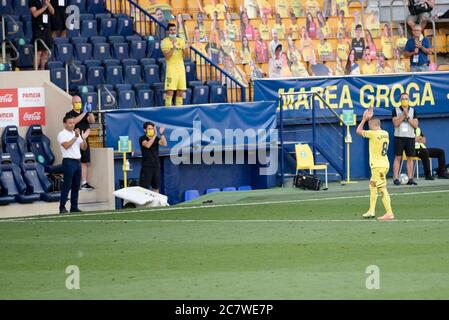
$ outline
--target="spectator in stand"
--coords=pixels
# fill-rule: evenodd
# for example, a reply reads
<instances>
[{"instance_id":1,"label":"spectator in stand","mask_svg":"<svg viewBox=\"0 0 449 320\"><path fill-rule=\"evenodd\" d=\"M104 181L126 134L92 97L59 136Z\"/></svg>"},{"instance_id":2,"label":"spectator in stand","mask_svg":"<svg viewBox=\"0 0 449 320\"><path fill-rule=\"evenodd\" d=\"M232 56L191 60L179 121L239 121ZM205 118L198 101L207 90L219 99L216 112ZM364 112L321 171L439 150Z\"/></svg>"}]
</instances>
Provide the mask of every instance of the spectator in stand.
<instances>
[{"instance_id":1,"label":"spectator in stand","mask_svg":"<svg viewBox=\"0 0 449 320\"><path fill-rule=\"evenodd\" d=\"M75 121L73 117L65 115L63 119L64 129L58 134L57 139L61 152L63 160L62 163L63 175L63 184L61 189L61 193L59 209L59 214L64 214L68 212L65 206L68 199L68 194L71 193L70 198L71 206L70 213L81 212L78 206L78 201L81 179L81 162L80 164L81 155L80 150L85 150L87 147L87 143L85 140L89 134L89 130L85 132L81 132L78 128L75 128Z\"/></svg>"},{"instance_id":2,"label":"spectator in stand","mask_svg":"<svg viewBox=\"0 0 449 320\"><path fill-rule=\"evenodd\" d=\"M251 53L248 40L246 36L243 36L242 41L242 46L240 52L240 56L241 62L244 66L245 65L250 63L248 62L252 60Z\"/></svg>"},{"instance_id":3,"label":"spectator in stand","mask_svg":"<svg viewBox=\"0 0 449 320\"><path fill-rule=\"evenodd\" d=\"M276 10L277 14L279 14L281 18L288 18L290 9L289 7L289 3L285 0L276 0L275 3Z\"/></svg>"},{"instance_id":4,"label":"spectator in stand","mask_svg":"<svg viewBox=\"0 0 449 320\"><path fill-rule=\"evenodd\" d=\"M212 62L216 64L219 64L220 60L220 49L218 48L217 41L217 33L215 32L211 32L210 35L210 40L208 44L206 45L205 49L207 53L207 55Z\"/></svg>"},{"instance_id":5,"label":"spectator in stand","mask_svg":"<svg viewBox=\"0 0 449 320\"><path fill-rule=\"evenodd\" d=\"M143 7L146 11L152 15L156 15L156 9L161 9L163 13L165 21L166 20L167 21L173 18L172 12L172 8L169 4L165 3L157 3L156 0L149 0L151 4L152 5L147 6L143 6ZM140 2L142 1L139 1L139 5L141 5Z\"/></svg>"},{"instance_id":6,"label":"spectator in stand","mask_svg":"<svg viewBox=\"0 0 449 320\"><path fill-rule=\"evenodd\" d=\"M281 77L285 78L287 77L291 77L293 76L292 71L288 62L287 56L285 52L284 51L281 55L282 66L281 73Z\"/></svg>"},{"instance_id":7,"label":"spectator in stand","mask_svg":"<svg viewBox=\"0 0 449 320\"><path fill-rule=\"evenodd\" d=\"M213 16L211 26L211 32L219 32L220 30L220 25L218 19L218 14L215 10L215 12L213 12Z\"/></svg>"},{"instance_id":8,"label":"spectator in stand","mask_svg":"<svg viewBox=\"0 0 449 320\"><path fill-rule=\"evenodd\" d=\"M361 73L365 75L376 74L376 63L372 61L370 50L368 47L366 47L364 53L364 63L361 68Z\"/></svg>"},{"instance_id":9,"label":"spectator in stand","mask_svg":"<svg viewBox=\"0 0 449 320\"><path fill-rule=\"evenodd\" d=\"M427 23L431 18L431 12L435 5L435 0L408 0L408 6L410 14L407 18L407 23L412 31L415 25L416 24L420 25L422 30L426 27Z\"/></svg>"},{"instance_id":10,"label":"spectator in stand","mask_svg":"<svg viewBox=\"0 0 449 320\"><path fill-rule=\"evenodd\" d=\"M281 76L282 65L283 66L281 55L282 57L282 44L279 43L276 47L275 50L274 55L269 61L269 78L280 78Z\"/></svg>"},{"instance_id":11,"label":"spectator in stand","mask_svg":"<svg viewBox=\"0 0 449 320\"><path fill-rule=\"evenodd\" d=\"M85 190L90 191L94 189L87 181L88 173L88 167L90 166L91 160L90 149L88 141L88 137L90 133L90 125L95 123L95 117L92 112L92 108L91 104L86 103L83 108L81 98L78 96L72 96L72 110L65 115L66 117L70 117L74 119L75 129L79 129L80 132L86 133L83 140L87 143L87 147L81 150L81 190Z\"/></svg>"},{"instance_id":12,"label":"spectator in stand","mask_svg":"<svg viewBox=\"0 0 449 320\"><path fill-rule=\"evenodd\" d=\"M394 47L393 52L394 56L394 60L393 69L395 73L403 73L407 72L406 66L404 61L402 61L401 56L398 49Z\"/></svg>"},{"instance_id":13,"label":"spectator in stand","mask_svg":"<svg viewBox=\"0 0 449 320\"><path fill-rule=\"evenodd\" d=\"M241 37L245 36L249 39L247 40L253 40L255 39L254 28L250 21L249 20L247 13L244 11L243 10L240 14L240 25L241 31L240 33Z\"/></svg>"},{"instance_id":14,"label":"spectator in stand","mask_svg":"<svg viewBox=\"0 0 449 320\"><path fill-rule=\"evenodd\" d=\"M232 18L232 15L230 11L227 11L225 16L224 27L226 29L227 33L228 36L231 41L235 41L236 39L240 39L239 31L235 23Z\"/></svg>"},{"instance_id":15,"label":"spectator in stand","mask_svg":"<svg viewBox=\"0 0 449 320\"><path fill-rule=\"evenodd\" d=\"M393 73L394 71L392 68L385 63L385 58L383 54L379 54L377 61L377 74L386 74Z\"/></svg>"},{"instance_id":16,"label":"spectator in stand","mask_svg":"<svg viewBox=\"0 0 449 320\"><path fill-rule=\"evenodd\" d=\"M323 13L324 17L328 18L332 16L336 15L336 6L332 4L334 4L334 0L324 0L323 7Z\"/></svg>"},{"instance_id":17,"label":"spectator in stand","mask_svg":"<svg viewBox=\"0 0 449 320\"><path fill-rule=\"evenodd\" d=\"M308 12L306 18L306 29L310 38L312 39L316 39L317 35L317 26L315 21L310 12Z\"/></svg>"},{"instance_id":18,"label":"spectator in stand","mask_svg":"<svg viewBox=\"0 0 449 320\"><path fill-rule=\"evenodd\" d=\"M208 40L206 32L206 29L203 18L203 14L200 12L198 12L197 17L197 27L200 33L200 41L203 42L207 42Z\"/></svg>"},{"instance_id":19,"label":"spectator in stand","mask_svg":"<svg viewBox=\"0 0 449 320\"><path fill-rule=\"evenodd\" d=\"M297 23L297 19L294 13L292 12L290 16L291 22L291 24L289 28L289 33L288 31L290 37L295 40L299 39L300 26Z\"/></svg>"},{"instance_id":20,"label":"spectator in stand","mask_svg":"<svg viewBox=\"0 0 449 320\"><path fill-rule=\"evenodd\" d=\"M210 0L210 4L203 6L203 0L197 0L198 6L201 12L208 15L211 19L214 17L214 12L218 12L218 19L224 19L225 13L227 8L229 7L226 0L222 0L224 4L219 4L217 0Z\"/></svg>"},{"instance_id":21,"label":"spectator in stand","mask_svg":"<svg viewBox=\"0 0 449 320\"><path fill-rule=\"evenodd\" d=\"M338 12L342 10L344 11L345 16L349 16L348 0L335 0L336 7Z\"/></svg>"},{"instance_id":22,"label":"spectator in stand","mask_svg":"<svg viewBox=\"0 0 449 320\"><path fill-rule=\"evenodd\" d=\"M183 95L186 89L186 72L183 57L189 55L189 45L182 39L176 36L177 34L176 25L173 23L169 23L168 28L168 37L161 41L161 49L166 60L166 71L165 86L166 94L165 105L171 107L172 103L174 91L176 91L176 97L175 102L176 106L183 106Z\"/></svg>"},{"instance_id":23,"label":"spectator in stand","mask_svg":"<svg viewBox=\"0 0 449 320\"><path fill-rule=\"evenodd\" d=\"M365 35L366 47L369 48L370 53L372 61L373 60L375 60L377 56L377 52L375 44L370 31L369 30L365 30Z\"/></svg>"},{"instance_id":24,"label":"spectator in stand","mask_svg":"<svg viewBox=\"0 0 449 320\"><path fill-rule=\"evenodd\" d=\"M184 19L182 13L178 13L176 17L177 28L178 32L178 37L185 40L186 42L190 42L189 39L188 33L186 28Z\"/></svg>"},{"instance_id":25,"label":"spectator in stand","mask_svg":"<svg viewBox=\"0 0 449 320\"><path fill-rule=\"evenodd\" d=\"M362 25L362 30L364 29L363 26L363 24L360 18L358 10L355 10L354 13L354 18L351 29L351 37L355 38L356 36L355 30L357 25Z\"/></svg>"},{"instance_id":26,"label":"spectator in stand","mask_svg":"<svg viewBox=\"0 0 449 320\"><path fill-rule=\"evenodd\" d=\"M31 12L32 18L33 42L37 39L42 39L49 49L52 49L53 45L53 40L51 36L51 30L50 15L54 15L55 11L49 0L29 0L29 7ZM48 53L43 45L39 42L37 45L37 68L40 70L45 70L46 64L48 60Z\"/></svg>"},{"instance_id":27,"label":"spectator in stand","mask_svg":"<svg viewBox=\"0 0 449 320\"><path fill-rule=\"evenodd\" d=\"M310 62L310 72L312 76L332 76L332 71L323 63L318 63L315 56L314 56Z\"/></svg>"},{"instance_id":28,"label":"spectator in stand","mask_svg":"<svg viewBox=\"0 0 449 320\"><path fill-rule=\"evenodd\" d=\"M259 9L258 5L257 0L244 0L244 8L245 8L248 15L249 19L253 19L257 18Z\"/></svg>"},{"instance_id":29,"label":"spectator in stand","mask_svg":"<svg viewBox=\"0 0 449 320\"><path fill-rule=\"evenodd\" d=\"M221 37L221 49L223 53L223 54L230 55L234 62L235 60L236 62L236 50L234 42L229 39L228 36L227 32L226 30L222 30Z\"/></svg>"},{"instance_id":30,"label":"spectator in stand","mask_svg":"<svg viewBox=\"0 0 449 320\"><path fill-rule=\"evenodd\" d=\"M270 2L266 0L257 0L258 5L260 13L260 16L263 16L265 13L268 17L269 16L272 14L272 10Z\"/></svg>"},{"instance_id":31,"label":"spectator in stand","mask_svg":"<svg viewBox=\"0 0 449 320\"><path fill-rule=\"evenodd\" d=\"M238 67L237 67L232 59L229 55L225 54L223 57L223 61L224 69L228 74L240 83L245 87L248 87L248 84L245 73ZM227 81L223 78L224 83L222 83L227 85L227 88L231 88L235 87L235 83L233 85L229 79Z\"/></svg>"},{"instance_id":32,"label":"spectator in stand","mask_svg":"<svg viewBox=\"0 0 449 320\"><path fill-rule=\"evenodd\" d=\"M386 59L392 59L393 57L393 41L388 23L384 23L381 39L382 52Z\"/></svg>"},{"instance_id":33,"label":"spectator in stand","mask_svg":"<svg viewBox=\"0 0 449 320\"><path fill-rule=\"evenodd\" d=\"M336 57L335 74L337 76L341 76L345 75L345 70L343 66L341 58L338 56Z\"/></svg>"},{"instance_id":34,"label":"spectator in stand","mask_svg":"<svg viewBox=\"0 0 449 320\"><path fill-rule=\"evenodd\" d=\"M269 59L269 54L268 45L261 37L261 35L257 28L255 30L256 36L256 40L254 45L255 59L256 63L268 63Z\"/></svg>"},{"instance_id":35,"label":"spectator in stand","mask_svg":"<svg viewBox=\"0 0 449 320\"><path fill-rule=\"evenodd\" d=\"M287 49L287 56L288 60L292 63L292 58L293 54L298 60L301 60L301 54L295 44L292 38L290 36L287 41L288 46Z\"/></svg>"},{"instance_id":36,"label":"spectator in stand","mask_svg":"<svg viewBox=\"0 0 449 320\"><path fill-rule=\"evenodd\" d=\"M324 35L322 36L325 38L329 38L331 35L330 29L321 11L317 11L318 30L318 34Z\"/></svg>"},{"instance_id":37,"label":"spectator in stand","mask_svg":"<svg viewBox=\"0 0 449 320\"><path fill-rule=\"evenodd\" d=\"M320 6L316 0L306 0L305 4L306 8L306 11L311 13L314 16L316 16L317 13L320 8Z\"/></svg>"},{"instance_id":38,"label":"spectator in stand","mask_svg":"<svg viewBox=\"0 0 449 320\"><path fill-rule=\"evenodd\" d=\"M350 50L350 43L345 38L344 40L342 36L339 32L337 35L337 42L338 42L336 50L337 51L337 55L341 60L342 61L346 61L348 57L348 54Z\"/></svg>"},{"instance_id":39,"label":"spectator in stand","mask_svg":"<svg viewBox=\"0 0 449 320\"><path fill-rule=\"evenodd\" d=\"M346 24L345 19L345 14L343 10L340 10L338 15L339 19L337 23L337 33L341 34L343 38L348 36Z\"/></svg>"},{"instance_id":40,"label":"spectator in stand","mask_svg":"<svg viewBox=\"0 0 449 320\"><path fill-rule=\"evenodd\" d=\"M249 63L250 67L250 71L251 79L252 81L256 79L260 79L265 77L267 74L265 73L259 68L257 66L254 62L254 61L251 60Z\"/></svg>"},{"instance_id":41,"label":"spectator in stand","mask_svg":"<svg viewBox=\"0 0 449 320\"><path fill-rule=\"evenodd\" d=\"M277 13L275 17L275 25L274 27L277 31L278 39L282 39L281 40L285 39L285 27L282 22L281 16Z\"/></svg>"},{"instance_id":42,"label":"spectator in stand","mask_svg":"<svg viewBox=\"0 0 449 320\"><path fill-rule=\"evenodd\" d=\"M164 133L166 128L162 127L159 130L159 137L158 135L158 131L155 124L150 121L143 123L144 135L139 138L139 143L142 156L142 162L139 180L140 187L147 188L151 185L152 191L159 193L160 181L160 169L159 146L167 146L167 141Z\"/></svg>"},{"instance_id":43,"label":"spectator in stand","mask_svg":"<svg viewBox=\"0 0 449 320\"><path fill-rule=\"evenodd\" d=\"M259 29L261 36L264 41L269 41L270 39L270 35L272 28L268 23L268 18L266 14L264 14L261 19L261 23L259 25Z\"/></svg>"},{"instance_id":44,"label":"spectator in stand","mask_svg":"<svg viewBox=\"0 0 449 320\"><path fill-rule=\"evenodd\" d=\"M345 68L345 74L348 75L358 75L360 74L360 70L359 66L356 61L356 54L355 49L351 49L348 55L348 57Z\"/></svg>"},{"instance_id":45,"label":"spectator in stand","mask_svg":"<svg viewBox=\"0 0 449 320\"><path fill-rule=\"evenodd\" d=\"M306 68L303 63L299 61L299 57L298 57L294 54L293 53L290 57L291 61L291 67L292 75L295 77L307 77L310 75L309 74Z\"/></svg>"},{"instance_id":46,"label":"spectator in stand","mask_svg":"<svg viewBox=\"0 0 449 320\"><path fill-rule=\"evenodd\" d=\"M413 27L413 37L408 40L405 47L404 52L404 56L410 58L410 72L422 72L429 71L429 60L428 55L433 54L433 49L428 38L422 35L421 26L418 24Z\"/></svg>"},{"instance_id":47,"label":"spectator in stand","mask_svg":"<svg viewBox=\"0 0 449 320\"><path fill-rule=\"evenodd\" d=\"M54 9L55 13L54 14L50 16L51 24L52 36L53 38L58 37L65 37L66 33L66 18L67 16L65 10L66 12L67 5L66 0L51 0L51 4Z\"/></svg>"},{"instance_id":48,"label":"spectator in stand","mask_svg":"<svg viewBox=\"0 0 449 320\"><path fill-rule=\"evenodd\" d=\"M305 62L309 62L313 59L316 59L315 55L315 51L312 40L309 36L307 31L306 31L305 27L301 27L301 35L300 44L299 48L302 53L304 63Z\"/></svg>"},{"instance_id":49,"label":"spectator in stand","mask_svg":"<svg viewBox=\"0 0 449 320\"><path fill-rule=\"evenodd\" d=\"M275 53L275 51L277 47L280 43L278 36L278 32L276 28L273 28L272 31L272 40L270 43L270 49L271 57L274 57Z\"/></svg>"},{"instance_id":50,"label":"spectator in stand","mask_svg":"<svg viewBox=\"0 0 449 320\"><path fill-rule=\"evenodd\" d=\"M360 24L356 26L356 37L352 39L351 46L351 48L355 50L356 54L355 58L358 60L362 59L364 54L365 47L365 41L362 35L362 27Z\"/></svg>"},{"instance_id":51,"label":"spectator in stand","mask_svg":"<svg viewBox=\"0 0 449 320\"><path fill-rule=\"evenodd\" d=\"M407 41L408 40L404 33L404 29L402 24L399 23L397 29L398 35L395 44L401 54L405 48Z\"/></svg>"},{"instance_id":52,"label":"spectator in stand","mask_svg":"<svg viewBox=\"0 0 449 320\"><path fill-rule=\"evenodd\" d=\"M156 19L159 23L160 24L156 23L155 33L156 37L157 37L162 40L163 39L166 37L166 32L165 28L160 25L162 25L166 27L168 26L168 21L165 17L163 12L161 8L156 8L155 11Z\"/></svg>"},{"instance_id":53,"label":"spectator in stand","mask_svg":"<svg viewBox=\"0 0 449 320\"><path fill-rule=\"evenodd\" d=\"M366 9L364 17L365 21L365 29L371 30L370 31L374 38L375 38L379 37L380 33L380 26L379 11L379 7L370 6Z\"/></svg>"},{"instance_id":54,"label":"spectator in stand","mask_svg":"<svg viewBox=\"0 0 449 320\"><path fill-rule=\"evenodd\" d=\"M320 34L320 42L317 47L318 56L321 61L333 61L335 60L335 56L331 44L328 42L326 40L322 34Z\"/></svg>"},{"instance_id":55,"label":"spectator in stand","mask_svg":"<svg viewBox=\"0 0 449 320\"><path fill-rule=\"evenodd\" d=\"M299 17L302 15L303 9L302 0L291 0L291 14L293 14L296 16L294 17Z\"/></svg>"},{"instance_id":56,"label":"spectator in stand","mask_svg":"<svg viewBox=\"0 0 449 320\"><path fill-rule=\"evenodd\" d=\"M200 31L198 27L195 27L194 29L193 40L191 46L193 48L194 48L202 54L207 57L208 55L206 50L206 46L204 42L201 42ZM197 63L202 64L204 64L205 63L203 59L200 59L199 63L197 60Z\"/></svg>"}]
</instances>

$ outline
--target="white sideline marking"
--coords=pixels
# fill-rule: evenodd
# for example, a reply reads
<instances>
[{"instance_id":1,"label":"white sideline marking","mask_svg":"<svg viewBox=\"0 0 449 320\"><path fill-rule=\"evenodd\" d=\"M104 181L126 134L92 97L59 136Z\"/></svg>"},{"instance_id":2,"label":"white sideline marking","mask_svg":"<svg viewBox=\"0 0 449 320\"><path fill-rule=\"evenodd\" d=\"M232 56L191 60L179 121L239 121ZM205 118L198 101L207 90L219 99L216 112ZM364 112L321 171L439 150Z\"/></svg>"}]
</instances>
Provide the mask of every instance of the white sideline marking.
<instances>
[{"instance_id":1,"label":"white sideline marking","mask_svg":"<svg viewBox=\"0 0 449 320\"><path fill-rule=\"evenodd\" d=\"M241 219L230 220L208 219L168 219L128 220L118 219L109 220L105 219L71 220L63 220L59 219L51 220L40 220L32 221L34 223L38 222L41 223L106 223L104 224L113 223L123 223L134 222L141 223L145 222L156 223L197 223L201 222L214 223L283 223L288 222L290 223L297 222L301 223L306 222L322 222L326 223L345 222L364 222L362 223L375 222L382 223L382 221L378 221L375 219L364 219L360 218L360 219L308 219L264 219L266 220L259 219L255 220ZM396 219L383 223L394 222L449 222L449 219ZM22 223L31 221L22 220L11 221L12 222L18 222Z\"/></svg>"},{"instance_id":2,"label":"white sideline marking","mask_svg":"<svg viewBox=\"0 0 449 320\"><path fill-rule=\"evenodd\" d=\"M237 203L195 206L179 207L168 207L156 209L146 208L142 208L138 210L120 211L114 211L94 213L59 215L40 216L10 219L0 219L0 223L9 222L16 222L35 221L39 220L48 221L51 219L58 219L65 218L94 216L139 213L150 210L149 213L156 212L171 211L184 210L199 209L216 208L227 207L250 206L259 205L280 204L323 201L342 200L361 198L369 198L369 195L359 195L357 196L349 196L337 197L319 198L288 200L271 201L259 202ZM389 196L402 196L441 193L449 193L449 189L447 190L421 191L400 193L393 193ZM204 221L202 220L193 220L196 221ZM175 220L179 222L183 220ZM253 222L257 220L249 220ZM421 222L425 220L417 220ZM161 220L153 220L156 221L163 221ZM341 220L344 221L351 221L349 220ZM224 221L223 219L218 221ZM273 219L268 221L274 221ZM311 221L310 219L305 221Z\"/></svg>"}]
</instances>

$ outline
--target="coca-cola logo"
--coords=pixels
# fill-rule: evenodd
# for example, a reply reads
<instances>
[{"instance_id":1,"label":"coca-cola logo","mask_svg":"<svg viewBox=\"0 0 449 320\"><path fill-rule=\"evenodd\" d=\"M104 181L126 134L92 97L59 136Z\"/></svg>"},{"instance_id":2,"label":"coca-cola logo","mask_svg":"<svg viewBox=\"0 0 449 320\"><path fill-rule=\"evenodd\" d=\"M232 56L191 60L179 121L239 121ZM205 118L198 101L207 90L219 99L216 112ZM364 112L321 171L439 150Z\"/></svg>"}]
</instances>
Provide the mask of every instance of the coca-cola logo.
<instances>
[{"instance_id":1,"label":"coca-cola logo","mask_svg":"<svg viewBox=\"0 0 449 320\"><path fill-rule=\"evenodd\" d=\"M23 116L23 120L26 121L40 121L41 119L41 112L35 111L37 112L26 112Z\"/></svg>"},{"instance_id":2,"label":"coca-cola logo","mask_svg":"<svg viewBox=\"0 0 449 320\"><path fill-rule=\"evenodd\" d=\"M0 96L0 103L12 103L13 101L13 94L5 94Z\"/></svg>"},{"instance_id":3,"label":"coca-cola logo","mask_svg":"<svg viewBox=\"0 0 449 320\"><path fill-rule=\"evenodd\" d=\"M0 89L0 107L17 107L18 105L18 98L17 89Z\"/></svg>"}]
</instances>

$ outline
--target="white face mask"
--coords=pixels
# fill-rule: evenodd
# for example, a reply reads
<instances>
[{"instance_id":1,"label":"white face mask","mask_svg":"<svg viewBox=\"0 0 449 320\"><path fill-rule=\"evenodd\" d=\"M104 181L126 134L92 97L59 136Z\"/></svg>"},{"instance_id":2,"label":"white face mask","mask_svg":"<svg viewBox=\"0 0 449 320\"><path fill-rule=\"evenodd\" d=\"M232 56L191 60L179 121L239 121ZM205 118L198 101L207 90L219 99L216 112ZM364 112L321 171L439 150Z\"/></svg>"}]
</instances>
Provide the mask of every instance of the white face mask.
<instances>
[{"instance_id":1,"label":"white face mask","mask_svg":"<svg viewBox=\"0 0 449 320\"><path fill-rule=\"evenodd\" d=\"M176 38L176 34L169 34L169 36L171 39L175 39Z\"/></svg>"}]
</instances>

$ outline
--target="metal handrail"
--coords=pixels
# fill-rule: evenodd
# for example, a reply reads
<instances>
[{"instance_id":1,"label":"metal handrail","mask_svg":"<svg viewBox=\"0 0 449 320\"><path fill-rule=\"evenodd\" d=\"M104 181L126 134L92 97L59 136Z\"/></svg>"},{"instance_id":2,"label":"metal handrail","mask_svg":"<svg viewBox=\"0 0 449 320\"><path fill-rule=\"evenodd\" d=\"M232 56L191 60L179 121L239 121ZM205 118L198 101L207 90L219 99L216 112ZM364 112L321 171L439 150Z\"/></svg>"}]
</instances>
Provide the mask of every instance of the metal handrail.
<instances>
[{"instance_id":1,"label":"metal handrail","mask_svg":"<svg viewBox=\"0 0 449 320\"><path fill-rule=\"evenodd\" d=\"M112 101L112 103L110 104L105 104L105 106L112 107L117 105L116 103L116 99L112 93L107 87L103 86L103 90L111 97ZM101 88L98 88L98 107L100 113L101 111Z\"/></svg>"},{"instance_id":2,"label":"metal handrail","mask_svg":"<svg viewBox=\"0 0 449 320\"><path fill-rule=\"evenodd\" d=\"M37 54L38 50L37 51L38 46L37 45L39 41L45 48L48 53L48 59L50 59L52 55L52 53L51 51L43 40L39 38L38 38L34 41L35 59L35 70L38 70Z\"/></svg>"},{"instance_id":3,"label":"metal handrail","mask_svg":"<svg viewBox=\"0 0 449 320\"><path fill-rule=\"evenodd\" d=\"M12 42L7 39L6 32L5 18L6 20L7 16L14 24L17 28L17 31L16 31L10 34L16 34L18 31L18 26L19 26L15 20L9 15L3 15L2 18L2 34L3 38L2 47L2 63L6 63L6 46L7 40L12 44ZM13 60L17 60L19 55L19 54L14 45L14 49L18 55L16 59L10 59Z\"/></svg>"},{"instance_id":4,"label":"metal handrail","mask_svg":"<svg viewBox=\"0 0 449 320\"><path fill-rule=\"evenodd\" d=\"M70 64L75 70L76 73L80 75L80 78L78 79L72 79L71 81L75 83L80 82L83 80L83 75L81 71L81 68L76 65L72 60L70 63ZM69 93L69 88L70 90L69 83L69 64L67 63L65 64L66 82L66 92Z\"/></svg>"},{"instance_id":5,"label":"metal handrail","mask_svg":"<svg viewBox=\"0 0 449 320\"><path fill-rule=\"evenodd\" d=\"M4 39L4 44L8 43L15 53L16 54L14 58L9 58L9 61L15 61L19 59L20 55L19 51L18 51L13 42L12 42L8 39ZM6 56L5 58L5 63L6 61ZM6 48L6 45L5 46Z\"/></svg>"}]
</instances>

